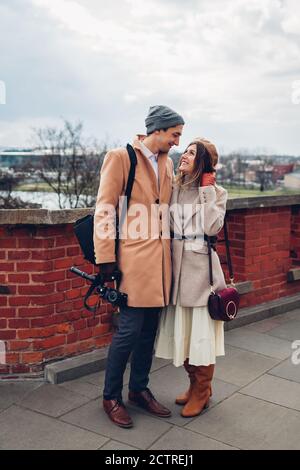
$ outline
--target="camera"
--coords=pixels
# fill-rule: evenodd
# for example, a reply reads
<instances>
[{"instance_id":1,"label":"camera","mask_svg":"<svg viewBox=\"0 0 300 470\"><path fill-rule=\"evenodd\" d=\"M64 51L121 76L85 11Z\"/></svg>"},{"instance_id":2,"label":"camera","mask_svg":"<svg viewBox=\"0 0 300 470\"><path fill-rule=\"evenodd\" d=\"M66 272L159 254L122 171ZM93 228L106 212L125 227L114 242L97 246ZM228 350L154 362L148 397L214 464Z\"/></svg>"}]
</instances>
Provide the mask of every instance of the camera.
<instances>
[{"instance_id":1,"label":"camera","mask_svg":"<svg viewBox=\"0 0 300 470\"><path fill-rule=\"evenodd\" d=\"M110 303L115 306L125 306L127 303L127 294L122 293L115 289L104 286L98 286L97 291L102 298L103 298Z\"/></svg>"},{"instance_id":2,"label":"camera","mask_svg":"<svg viewBox=\"0 0 300 470\"><path fill-rule=\"evenodd\" d=\"M90 275L74 267L70 267L70 271L92 283L89 289L84 298L84 305L86 309L95 314L95 307L90 307L87 303L88 298L96 291L99 295L114 306L123 307L127 305L127 301L128 297L127 294L121 292L116 289L105 286L105 282L115 281L118 287L120 282L122 274L117 268L108 278L99 273L96 275Z\"/></svg>"}]
</instances>

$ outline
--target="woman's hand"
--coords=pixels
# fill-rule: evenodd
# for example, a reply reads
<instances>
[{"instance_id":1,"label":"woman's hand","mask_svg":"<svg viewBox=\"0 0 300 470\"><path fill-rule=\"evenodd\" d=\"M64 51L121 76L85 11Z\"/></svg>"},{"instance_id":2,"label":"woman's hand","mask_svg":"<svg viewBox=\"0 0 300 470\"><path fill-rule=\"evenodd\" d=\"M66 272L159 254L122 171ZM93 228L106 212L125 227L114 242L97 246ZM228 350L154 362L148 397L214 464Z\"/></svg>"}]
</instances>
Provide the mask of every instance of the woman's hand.
<instances>
[{"instance_id":1,"label":"woman's hand","mask_svg":"<svg viewBox=\"0 0 300 470\"><path fill-rule=\"evenodd\" d=\"M202 179L201 186L204 186L215 185L216 181L215 171L210 173L205 173L202 175Z\"/></svg>"}]
</instances>

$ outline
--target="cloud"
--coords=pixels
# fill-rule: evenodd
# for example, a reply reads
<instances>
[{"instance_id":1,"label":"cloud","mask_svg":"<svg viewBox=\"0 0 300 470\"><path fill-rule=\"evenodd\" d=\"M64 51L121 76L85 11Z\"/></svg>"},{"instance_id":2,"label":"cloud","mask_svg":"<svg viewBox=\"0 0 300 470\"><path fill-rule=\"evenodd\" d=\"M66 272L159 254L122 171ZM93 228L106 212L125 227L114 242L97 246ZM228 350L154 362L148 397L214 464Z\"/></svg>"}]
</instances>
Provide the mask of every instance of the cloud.
<instances>
[{"instance_id":1,"label":"cloud","mask_svg":"<svg viewBox=\"0 0 300 470\"><path fill-rule=\"evenodd\" d=\"M292 0L217 0L213 2L206 0L147 0L118 0L109 3L103 0L29 0L25 3L20 0L12 0L7 6L0 6L0 14L4 25L0 33L7 42L0 41L1 67L0 80L6 81L9 104L0 108L2 138L8 144L13 136L10 130L3 137L3 129L15 122L15 127L23 125L24 131L15 135L26 136L25 125L32 120L56 119L62 116L75 119L81 118L89 129L99 137L109 134L125 142L136 132L144 131L144 117L150 105L160 103L168 104L187 117L183 143L201 133L219 141L219 145L231 149L235 147L238 135L244 147L253 146L253 137L248 129L254 129L257 145L271 147L279 152L299 152L297 136L289 132L299 126L299 106L294 105L291 98L292 83L300 78L299 2Z\"/></svg>"}]
</instances>

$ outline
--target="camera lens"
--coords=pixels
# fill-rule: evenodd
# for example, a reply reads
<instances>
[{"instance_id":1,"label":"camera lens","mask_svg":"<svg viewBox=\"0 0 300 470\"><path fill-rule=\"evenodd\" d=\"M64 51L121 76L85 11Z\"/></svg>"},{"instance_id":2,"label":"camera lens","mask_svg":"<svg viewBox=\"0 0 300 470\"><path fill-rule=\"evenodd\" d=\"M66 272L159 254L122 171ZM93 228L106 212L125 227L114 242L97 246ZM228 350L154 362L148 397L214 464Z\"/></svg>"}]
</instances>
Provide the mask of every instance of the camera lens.
<instances>
[{"instance_id":1,"label":"camera lens","mask_svg":"<svg viewBox=\"0 0 300 470\"><path fill-rule=\"evenodd\" d=\"M111 291L108 296L107 300L112 303L116 302L118 298L118 293L115 291Z\"/></svg>"}]
</instances>

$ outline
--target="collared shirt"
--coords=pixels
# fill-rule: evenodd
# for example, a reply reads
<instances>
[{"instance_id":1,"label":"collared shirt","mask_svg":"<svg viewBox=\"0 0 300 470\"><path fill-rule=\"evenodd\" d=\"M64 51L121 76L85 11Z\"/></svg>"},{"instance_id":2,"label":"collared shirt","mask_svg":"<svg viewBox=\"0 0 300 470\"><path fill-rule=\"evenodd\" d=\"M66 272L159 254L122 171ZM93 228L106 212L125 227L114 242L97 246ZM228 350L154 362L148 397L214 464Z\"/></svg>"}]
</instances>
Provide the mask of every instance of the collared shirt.
<instances>
[{"instance_id":1,"label":"collared shirt","mask_svg":"<svg viewBox=\"0 0 300 470\"><path fill-rule=\"evenodd\" d=\"M158 160L157 162L158 156L158 154L153 154L146 146L141 140L140 142L141 148L144 155L144 156L148 158L151 163L155 173L158 183L159 183L158 164Z\"/></svg>"}]
</instances>

